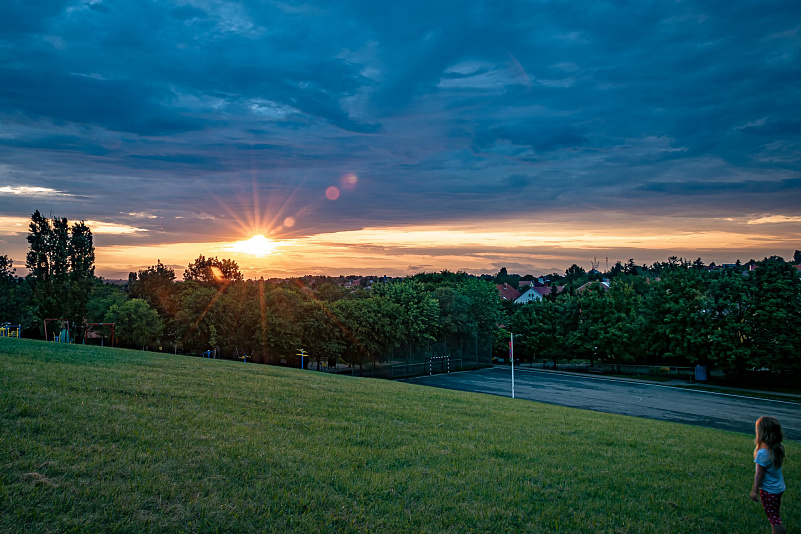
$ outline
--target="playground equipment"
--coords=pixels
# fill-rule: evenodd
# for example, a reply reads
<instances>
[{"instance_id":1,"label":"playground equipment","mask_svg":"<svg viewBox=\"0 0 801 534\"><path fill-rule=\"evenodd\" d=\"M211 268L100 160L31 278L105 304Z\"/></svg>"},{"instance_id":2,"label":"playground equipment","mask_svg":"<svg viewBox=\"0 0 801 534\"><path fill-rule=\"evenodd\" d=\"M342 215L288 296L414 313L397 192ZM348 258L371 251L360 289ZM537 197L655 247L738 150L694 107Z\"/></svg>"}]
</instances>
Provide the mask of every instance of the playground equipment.
<instances>
[{"instance_id":1,"label":"playground equipment","mask_svg":"<svg viewBox=\"0 0 801 534\"><path fill-rule=\"evenodd\" d=\"M19 338L21 330L21 324L13 325L9 323L5 323L0 326L0 337L14 337Z\"/></svg>"},{"instance_id":2,"label":"playground equipment","mask_svg":"<svg viewBox=\"0 0 801 534\"><path fill-rule=\"evenodd\" d=\"M304 364L304 358L308 358L308 353L302 348L300 348L298 353L296 355L300 357L301 359L301 369L305 369Z\"/></svg>"},{"instance_id":3,"label":"playground equipment","mask_svg":"<svg viewBox=\"0 0 801 534\"><path fill-rule=\"evenodd\" d=\"M44 319L44 324L45 340L49 339L48 334L48 323L56 323L56 327L53 333L53 342L71 343L69 321L65 319Z\"/></svg>"},{"instance_id":4,"label":"playground equipment","mask_svg":"<svg viewBox=\"0 0 801 534\"><path fill-rule=\"evenodd\" d=\"M102 347L104 343L106 337L105 332L106 328L110 330L110 340L112 348L115 344L115 329L116 323L85 323L86 330L84 335L83 344L86 344L86 339L100 339Z\"/></svg>"},{"instance_id":5,"label":"playground equipment","mask_svg":"<svg viewBox=\"0 0 801 534\"><path fill-rule=\"evenodd\" d=\"M249 356L243 349L243 353L240 357L239 352L237 347L236 349L237 359L241 360L244 362L242 363L247 363L249 357L252 363L252 361L253 351Z\"/></svg>"}]
</instances>

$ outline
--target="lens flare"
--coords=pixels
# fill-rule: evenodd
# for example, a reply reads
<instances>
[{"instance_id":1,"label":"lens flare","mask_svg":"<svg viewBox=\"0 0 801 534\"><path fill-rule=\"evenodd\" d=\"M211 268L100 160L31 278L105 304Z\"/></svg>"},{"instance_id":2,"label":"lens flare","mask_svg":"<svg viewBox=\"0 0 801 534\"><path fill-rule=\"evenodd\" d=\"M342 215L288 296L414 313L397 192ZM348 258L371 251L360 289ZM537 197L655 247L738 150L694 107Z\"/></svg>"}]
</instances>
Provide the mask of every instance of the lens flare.
<instances>
[{"instance_id":1,"label":"lens flare","mask_svg":"<svg viewBox=\"0 0 801 534\"><path fill-rule=\"evenodd\" d=\"M291 217L286 217L284 220L284 226L287 228L292 228L295 224L295 218L290 216Z\"/></svg>"},{"instance_id":2,"label":"lens flare","mask_svg":"<svg viewBox=\"0 0 801 534\"><path fill-rule=\"evenodd\" d=\"M349 190L353 190L356 186L358 182L358 176L354 173L346 173L341 179L341 185L343 189Z\"/></svg>"},{"instance_id":3,"label":"lens flare","mask_svg":"<svg viewBox=\"0 0 801 534\"><path fill-rule=\"evenodd\" d=\"M326 197L330 200L336 200L340 197L340 192L338 188L334 186L331 186L326 189L326 194L325 192Z\"/></svg>"}]
</instances>

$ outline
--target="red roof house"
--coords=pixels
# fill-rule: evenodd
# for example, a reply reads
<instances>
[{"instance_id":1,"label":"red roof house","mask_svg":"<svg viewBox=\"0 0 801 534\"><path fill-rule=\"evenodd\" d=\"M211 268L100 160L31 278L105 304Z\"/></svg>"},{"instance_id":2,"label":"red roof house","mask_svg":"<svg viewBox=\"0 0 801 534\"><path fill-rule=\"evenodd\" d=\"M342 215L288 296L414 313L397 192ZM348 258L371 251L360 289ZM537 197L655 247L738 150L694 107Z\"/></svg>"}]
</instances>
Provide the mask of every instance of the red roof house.
<instances>
[{"instance_id":1,"label":"red roof house","mask_svg":"<svg viewBox=\"0 0 801 534\"><path fill-rule=\"evenodd\" d=\"M502 299L514 302L521 294L521 293L506 283L502 284L497 284L497 288L499 292Z\"/></svg>"}]
</instances>

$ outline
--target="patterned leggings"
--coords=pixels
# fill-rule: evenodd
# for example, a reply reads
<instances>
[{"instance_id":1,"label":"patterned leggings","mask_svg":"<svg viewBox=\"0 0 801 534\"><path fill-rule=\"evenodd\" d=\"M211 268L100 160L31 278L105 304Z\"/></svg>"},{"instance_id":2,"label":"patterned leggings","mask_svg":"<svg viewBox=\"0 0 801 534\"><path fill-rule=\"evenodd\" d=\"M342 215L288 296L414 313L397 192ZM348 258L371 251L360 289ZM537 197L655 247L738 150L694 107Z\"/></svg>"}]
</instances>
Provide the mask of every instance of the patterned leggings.
<instances>
[{"instance_id":1,"label":"patterned leggings","mask_svg":"<svg viewBox=\"0 0 801 534\"><path fill-rule=\"evenodd\" d=\"M773 494L766 492L760 488L760 494L763 507L771 525L779 525L783 523L780 517L780 509L782 493L777 494Z\"/></svg>"}]
</instances>

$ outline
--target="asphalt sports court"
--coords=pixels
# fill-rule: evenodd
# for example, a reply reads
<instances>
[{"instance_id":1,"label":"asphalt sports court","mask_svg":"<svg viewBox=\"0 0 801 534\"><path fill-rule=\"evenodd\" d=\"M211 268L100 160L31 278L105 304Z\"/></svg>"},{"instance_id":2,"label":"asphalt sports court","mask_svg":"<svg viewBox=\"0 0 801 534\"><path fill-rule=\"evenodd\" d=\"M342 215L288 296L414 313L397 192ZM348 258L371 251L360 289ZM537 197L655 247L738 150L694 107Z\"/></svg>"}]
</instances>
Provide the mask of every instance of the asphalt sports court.
<instances>
[{"instance_id":1,"label":"asphalt sports court","mask_svg":"<svg viewBox=\"0 0 801 534\"><path fill-rule=\"evenodd\" d=\"M728 393L710 392L665 385L590 376L572 375L528 369L515 368L515 398L603 412L681 423L745 433L753 436L755 420L762 415L772 415L781 422L786 439L801 442L801 403L788 401L763 399ZM402 380L407 383L503 396L511 396L511 368L506 366L477 370L424 376Z\"/></svg>"}]
</instances>

